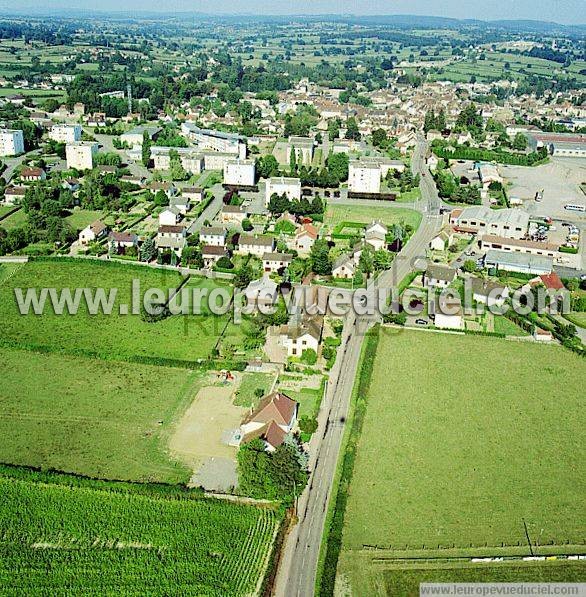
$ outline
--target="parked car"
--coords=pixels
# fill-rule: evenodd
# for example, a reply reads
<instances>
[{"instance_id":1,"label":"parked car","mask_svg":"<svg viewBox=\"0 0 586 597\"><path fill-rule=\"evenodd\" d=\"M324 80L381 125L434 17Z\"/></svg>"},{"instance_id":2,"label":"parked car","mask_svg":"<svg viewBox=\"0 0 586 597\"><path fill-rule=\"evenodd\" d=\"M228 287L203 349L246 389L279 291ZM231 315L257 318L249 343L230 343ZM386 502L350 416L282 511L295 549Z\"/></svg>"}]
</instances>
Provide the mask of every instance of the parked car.
<instances>
[{"instance_id":1,"label":"parked car","mask_svg":"<svg viewBox=\"0 0 586 597\"><path fill-rule=\"evenodd\" d=\"M416 326L417 325L425 326L429 324L430 323L426 320L422 319L416 319L415 322Z\"/></svg>"}]
</instances>

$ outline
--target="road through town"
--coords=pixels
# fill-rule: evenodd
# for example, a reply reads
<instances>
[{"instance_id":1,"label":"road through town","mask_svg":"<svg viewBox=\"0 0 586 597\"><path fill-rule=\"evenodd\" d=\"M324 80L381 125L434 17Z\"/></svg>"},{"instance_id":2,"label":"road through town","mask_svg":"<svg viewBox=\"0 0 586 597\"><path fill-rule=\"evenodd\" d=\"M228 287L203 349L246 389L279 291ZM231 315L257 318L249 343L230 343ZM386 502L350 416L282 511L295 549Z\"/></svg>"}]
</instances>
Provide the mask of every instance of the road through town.
<instances>
[{"instance_id":1,"label":"road through town","mask_svg":"<svg viewBox=\"0 0 586 597\"><path fill-rule=\"evenodd\" d=\"M364 333L378 318L361 318L350 312L345 321L343 340L336 363L332 371L320 414L318 434L321 439L314 448L310 463L311 474L308 486L298 501L298 522L284 545L274 593L279 597L308 597L314 594L319 555L327 512L350 405L352 390L359 362ZM427 144L421 139L412 158L412 169L421 176L422 199L419 208L423 214L422 223L405 247L396 257L391 268L380 276L370 289L396 287L408 274L419 267L418 261L425 256L427 245L443 224L440 213L441 201L425 163Z\"/></svg>"}]
</instances>

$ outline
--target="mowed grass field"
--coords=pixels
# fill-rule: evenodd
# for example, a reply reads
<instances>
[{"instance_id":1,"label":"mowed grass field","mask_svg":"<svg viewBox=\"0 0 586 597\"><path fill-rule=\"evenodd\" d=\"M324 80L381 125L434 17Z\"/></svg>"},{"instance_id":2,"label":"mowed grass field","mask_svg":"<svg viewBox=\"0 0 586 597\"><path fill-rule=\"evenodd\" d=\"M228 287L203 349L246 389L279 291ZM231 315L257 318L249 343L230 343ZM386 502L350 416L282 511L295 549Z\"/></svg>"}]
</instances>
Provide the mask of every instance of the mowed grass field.
<instances>
[{"instance_id":1,"label":"mowed grass field","mask_svg":"<svg viewBox=\"0 0 586 597\"><path fill-rule=\"evenodd\" d=\"M0 443L0 462L55 469L95 477L124 480L177 482L189 480L190 470L168 456L167 445L175 424L195 397L201 384L202 374L184 369L121 363L56 354L45 354L2 348L0 353L0 433L3 439Z\"/></svg>"},{"instance_id":2,"label":"mowed grass field","mask_svg":"<svg viewBox=\"0 0 586 597\"><path fill-rule=\"evenodd\" d=\"M271 508L263 508L203 497L196 492L179 487L163 487L105 483L48 474L1 468L0 473L0 489L3 507L0 512L0 582L3 594L94 594L107 595L120 594L238 596L257 594L282 512Z\"/></svg>"},{"instance_id":3,"label":"mowed grass field","mask_svg":"<svg viewBox=\"0 0 586 597\"><path fill-rule=\"evenodd\" d=\"M412 209L389 206L347 205L331 204L327 206L324 222L332 228L341 222L350 222L368 224L375 220L380 220L388 226L398 223L404 223L410 225L415 229L419 226L422 217L420 213Z\"/></svg>"},{"instance_id":4,"label":"mowed grass field","mask_svg":"<svg viewBox=\"0 0 586 597\"><path fill-rule=\"evenodd\" d=\"M505 341L501 339L401 331L382 329L344 519L343 547L338 570L347 583L362 582L368 573L363 564L367 554L376 555L376 551L363 550L366 545L385 549L386 556L398 549L404 555L411 550L435 550L446 547L466 550L476 546L497 554L502 546L526 545L524 519L533 543L562 545L572 553L573 545L582 545L586 529L583 497L586 491L586 418L583 407L583 389L586 382L586 363L576 355L559 347Z\"/></svg>"},{"instance_id":5,"label":"mowed grass field","mask_svg":"<svg viewBox=\"0 0 586 597\"><path fill-rule=\"evenodd\" d=\"M225 328L229 315L218 316L202 315L172 316L155 323L147 323L137 314L121 315L119 309L120 304L128 304L130 313L132 279L140 281L141 295L149 288L156 288L165 292L178 287L183 279L175 272L106 262L101 263L78 261L34 261L24 265L0 284L0 339L4 345L94 356L116 360L132 360L138 357L187 360L191 361L208 358ZM15 288L57 289L69 288L73 294L76 288L105 288L108 295L111 289L118 289L112 314L89 314L86 303L82 300L77 315L56 315L48 299L43 315L36 315L31 311L26 315L20 315L14 293ZM189 279L189 288L205 287L209 290L226 284L201 278ZM230 342L238 341L231 337Z\"/></svg>"}]
</instances>

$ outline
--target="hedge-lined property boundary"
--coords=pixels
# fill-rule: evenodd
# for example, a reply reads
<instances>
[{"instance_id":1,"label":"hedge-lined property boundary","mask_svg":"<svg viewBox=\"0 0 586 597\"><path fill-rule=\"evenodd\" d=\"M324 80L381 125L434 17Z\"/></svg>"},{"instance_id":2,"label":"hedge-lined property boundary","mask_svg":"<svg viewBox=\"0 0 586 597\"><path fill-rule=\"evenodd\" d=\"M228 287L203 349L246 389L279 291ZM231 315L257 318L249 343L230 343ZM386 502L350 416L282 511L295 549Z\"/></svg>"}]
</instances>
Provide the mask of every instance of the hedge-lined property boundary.
<instances>
[{"instance_id":1,"label":"hedge-lined property boundary","mask_svg":"<svg viewBox=\"0 0 586 597\"><path fill-rule=\"evenodd\" d=\"M359 374L353 390L352 401L354 405L354 411L348 437L345 444L340 476L333 508L327 522L322 547L325 551L325 556L319 570L315 595L331 597L334 593L337 566L342 544L342 537L345 513L348 497L348 490L352 478L357 448L366 412L368 391L370 386L380 335L380 326L378 325L367 333L359 366Z\"/></svg>"}]
</instances>

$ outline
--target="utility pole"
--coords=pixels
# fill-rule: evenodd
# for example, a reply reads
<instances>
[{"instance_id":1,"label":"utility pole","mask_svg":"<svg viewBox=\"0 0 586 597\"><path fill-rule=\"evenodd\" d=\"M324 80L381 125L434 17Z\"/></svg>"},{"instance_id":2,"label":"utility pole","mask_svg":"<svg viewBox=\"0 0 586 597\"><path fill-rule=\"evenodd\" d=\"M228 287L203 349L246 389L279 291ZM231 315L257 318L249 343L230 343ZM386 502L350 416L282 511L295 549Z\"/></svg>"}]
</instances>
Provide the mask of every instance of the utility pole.
<instances>
[{"instance_id":1,"label":"utility pole","mask_svg":"<svg viewBox=\"0 0 586 597\"><path fill-rule=\"evenodd\" d=\"M523 522L526 536L531 555L532 556L534 556L534 554L530 538L528 531L528 528L525 519L523 519Z\"/></svg>"}]
</instances>

